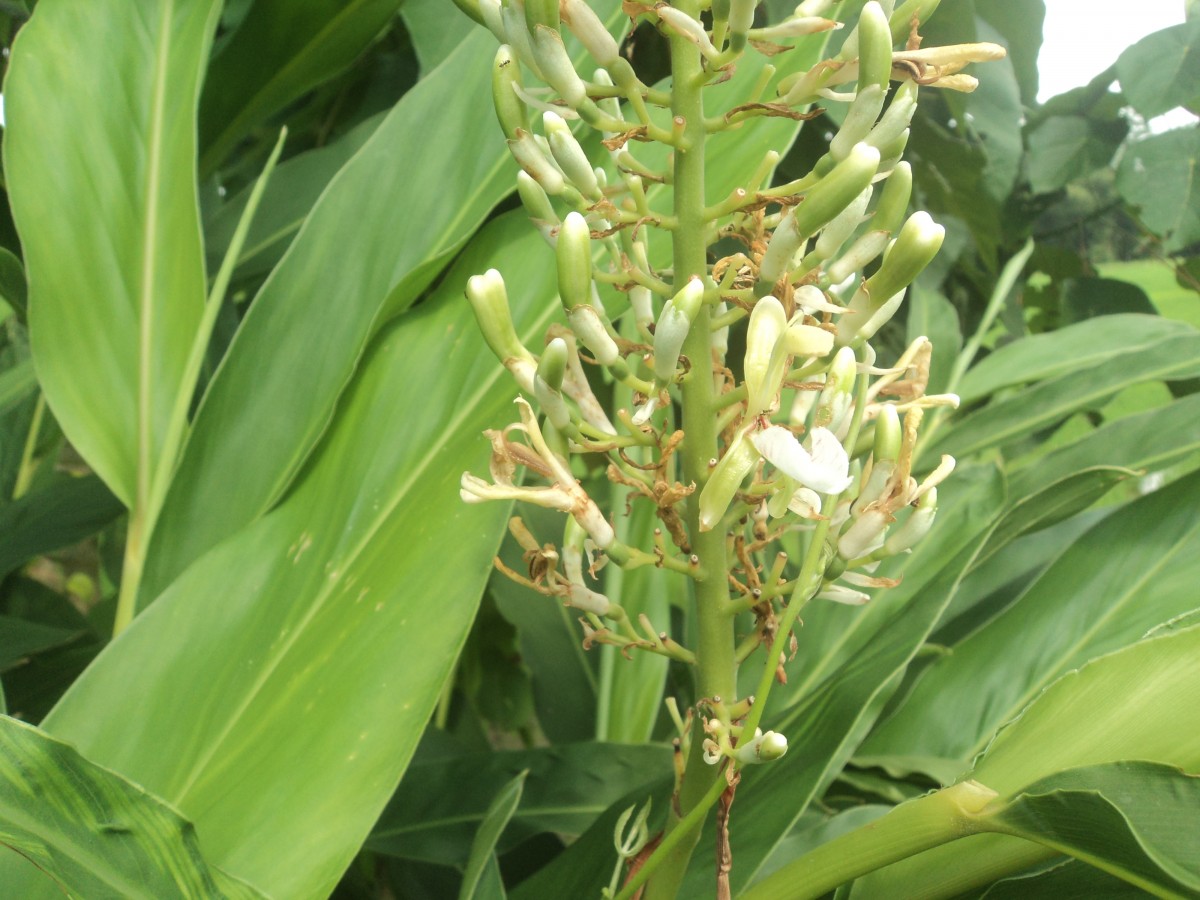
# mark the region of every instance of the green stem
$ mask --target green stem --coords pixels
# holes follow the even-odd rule
[[[37,468],[34,458],[44,415],[46,404],[44,393],[39,392],[24,446],[13,490],[12,500],[18,500],[28,491]]]
[[[708,462],[719,455],[709,307],[703,304],[682,348],[692,367],[681,389],[682,426],[686,437],[680,449],[684,483],[694,482],[698,488],[688,499],[685,518],[702,574],[695,582],[697,637],[696,696],[732,699],[736,697],[736,670],[733,619],[725,614],[727,561],[726,536],[722,530],[699,531],[699,498],[709,473]],[[673,232],[674,289],[679,289],[693,276],[707,277],[707,247],[705,239],[705,134],[702,92],[704,70],[698,49],[683,37],[671,35],[672,115],[683,122],[681,146],[674,154],[674,214],[680,226]],[[697,720],[679,794],[679,812],[669,823],[664,841],[647,862],[647,876],[654,874],[647,884],[645,900],[664,900],[677,894],[706,815],[723,790],[716,767],[704,763],[702,753],[703,734]],[[699,18],[700,0],[681,0],[676,7]]]
[[[996,796],[995,792],[975,782],[966,781],[902,804],[878,820],[820,846],[754,886],[743,895],[744,900],[806,900],[819,897],[860,876],[937,846],[975,833],[980,830],[980,814]]]

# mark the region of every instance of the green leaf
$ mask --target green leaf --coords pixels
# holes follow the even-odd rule
[[[277,167],[264,191],[261,204],[251,223],[244,248],[239,255],[237,273],[241,278],[268,273],[279,261],[330,181],[365,143],[379,126],[384,117],[382,113],[365,121],[338,139],[326,145],[292,157]],[[205,242],[210,268],[215,270],[225,255],[254,187],[249,185],[215,212],[205,223]]]
[[[1098,121],[1083,115],[1055,115],[1043,119],[1028,135],[1027,175],[1034,193],[1048,193],[1058,190],[1097,169],[1107,167],[1112,160],[1124,136],[1125,126],[1119,122]]]
[[[900,708],[864,745],[864,754],[903,754],[957,757],[967,762],[984,748],[997,728],[1020,713],[1051,681],[1094,658],[1139,640],[1151,627],[1197,605],[1195,587],[1200,575],[1200,524],[1192,513],[1200,498],[1200,477],[1198,473],[1141,499],[1102,521],[1067,550],[1013,605],[928,668]],[[1001,788],[980,777],[988,787]]]
[[[1200,628],[1193,627],[1142,640],[1071,671],[1046,688],[1036,700],[992,739],[985,754],[967,776],[1009,797],[1041,779],[1067,769],[1139,758],[1193,771],[1200,767],[1200,705],[1195,702],[1195,661],[1200,651]],[[953,844],[931,850],[856,880],[852,897],[887,896],[898,900],[957,895],[1056,856],[1055,850],[1000,834],[970,837],[970,854]]]
[[[1116,187],[1121,196],[1129,203],[1138,208],[1141,219],[1148,228],[1164,239],[1164,250],[1169,253],[1180,250],[1200,239],[1200,187],[1197,183],[1196,161],[1200,154],[1200,127],[1192,126],[1146,137],[1129,146],[1123,156],[1117,172]],[[1195,27],[1200,31],[1200,22]]]
[[[986,816],[988,828],[1041,843],[1098,867],[1160,896],[1200,894],[1200,829],[1195,828],[1196,812],[1200,807],[1200,777],[1186,774],[1179,769],[1151,762],[1117,762],[1060,771],[1025,788],[999,812]]]
[[[92,763],[67,744],[15,719],[0,715],[0,846],[7,846],[32,864],[17,863],[12,854],[4,854],[5,864],[21,866],[23,873],[58,896],[68,892],[80,897],[205,897],[254,898],[262,895],[205,863],[192,825],[161,800],[113,772]],[[6,891],[13,891],[16,882],[6,882]]]
[[[0,575],[4,575],[35,556],[75,543],[95,533],[118,517],[123,510],[123,506],[97,476],[87,476],[80,478],[70,477],[58,479],[25,495],[0,509]]]
[[[1156,315],[1157,310],[1142,288],[1129,282],[1113,279],[1089,277],[1076,277],[1063,280],[1061,287],[1062,293],[1061,302],[1063,325],[1071,324],[1100,316],[1119,314],[1139,314]]]
[[[1081,368],[1102,367],[1129,353],[1154,353],[1161,344],[1171,339],[1194,334],[1195,330],[1184,323],[1154,316],[1114,315],[1081,322],[1047,333],[1023,338],[999,348],[969,370],[960,384],[959,393],[964,403],[971,403],[985,398],[1003,388],[1061,376]]]
[[[1087,898],[1087,900],[1144,900],[1146,892],[1099,869],[1071,859],[1035,874],[1017,876],[997,881],[978,896],[980,900],[1062,900],[1067,897]]]
[[[474,900],[479,898],[496,896],[492,887],[498,875],[498,868],[495,854],[498,841],[519,805],[528,771],[522,771],[502,788],[489,805],[471,847],[458,900]],[[484,878],[487,869],[492,869],[490,877]],[[500,896],[504,895],[502,883],[500,884]]]
[[[85,633],[82,629],[61,628],[12,616],[0,615],[0,672],[13,668],[29,656],[70,643]]]
[[[211,64],[200,108],[201,170],[210,173],[250,131],[288,103],[347,68],[381,32],[395,14],[401,0],[310,0],[299,6],[286,0],[256,0],[230,39],[220,47]]]
[[[960,458],[989,447],[1003,447],[1022,437],[1054,425],[1076,412],[1099,408],[1112,396],[1128,386],[1148,381],[1188,379],[1200,375],[1200,333],[1189,328],[1189,333],[1166,339],[1147,351],[1134,351],[1111,357],[1098,367],[1079,368],[1041,382],[1025,390],[996,401],[960,419],[939,438],[938,451]],[[1071,365],[1079,367],[1077,359]]]
[[[206,297],[195,182],[196,141],[193,125],[199,87],[220,5],[216,0],[171,0],[138,11],[118,0],[101,0],[81,6],[68,0],[43,0],[17,40],[5,89],[5,172],[24,251],[30,286],[30,321],[33,352],[47,399],[69,440],[126,505],[148,503],[151,474],[161,455],[177,397],[193,388],[181,380]],[[86,90],[64,90],[82,70],[88,72]]]
[[[364,146],[336,176],[251,307],[203,401],[164,506],[147,561],[141,603],[150,602],[190,562],[233,531],[254,520],[279,500],[327,427],[339,397],[359,363],[368,338],[388,316],[406,309],[427,287],[496,202],[511,188],[510,167],[490,109],[490,93],[460,90],[461,83],[485,79],[491,64],[490,36],[480,31],[463,43],[452,57],[401,100]],[[210,502],[219,485],[223,503]],[[412,122],[430,123],[428,129],[413,129]]]
[[[38,383],[32,359],[26,358],[20,360],[0,374],[0,415],[7,414],[32,395],[37,388]]]
[[[483,233],[429,301],[385,330],[374,342],[322,445],[285,502],[205,555],[99,657],[44,723],[46,728],[176,805],[195,821],[210,858],[272,895],[301,898],[326,896],[365,839],[404,770],[466,636],[508,511],[503,503],[471,508],[459,501],[456,484],[463,469],[483,469],[489,448],[479,432],[510,414],[509,393],[499,385],[503,372],[464,316],[463,292],[467,275],[493,265],[523,288],[513,314],[526,341],[542,333],[553,310],[554,277],[530,252],[542,239],[524,227],[510,240],[514,218],[507,216]]]
[[[442,62],[467,35],[474,26],[468,17],[448,10],[443,0],[407,0],[400,6],[400,12],[407,28],[423,72],[430,71]]]
[[[13,253],[6,248],[0,247],[0,299],[7,303],[24,321],[27,311],[27,286],[23,264]]]
[[[371,834],[366,847],[383,854],[452,866],[462,866],[474,831],[484,817],[484,803],[518,772],[529,771],[523,801],[496,847],[501,854],[540,832],[581,835],[602,812],[632,789],[657,780],[671,768],[671,750],[663,745],[624,745],[594,742],[525,750],[467,754],[446,759],[434,758],[419,759],[412,764]]]
[[[1200,99],[1200,19],[1166,28],[1148,35],[1126,49],[1117,60],[1117,71],[1123,94],[1141,115],[1150,118],[1180,106],[1193,104]]]

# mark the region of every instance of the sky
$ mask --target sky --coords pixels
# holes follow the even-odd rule
[[[1044,41],[1039,58],[1039,101],[1043,102],[1053,96],[1087,83],[1114,62],[1124,49],[1146,35],[1184,21],[1185,0],[1135,0],[1131,3],[1112,0],[1046,0],[1046,16],[1044,28]],[[1192,123],[1197,119],[1184,111],[1177,110],[1154,121],[1155,130]]]

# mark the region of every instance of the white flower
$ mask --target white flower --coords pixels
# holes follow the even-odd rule
[[[823,494],[838,494],[850,485],[849,460],[845,449],[829,429],[819,427],[812,430],[809,440],[811,451],[805,448],[788,429],[777,426],[769,426],[761,431],[751,435],[750,439],[760,454],[778,469],[804,486]]]

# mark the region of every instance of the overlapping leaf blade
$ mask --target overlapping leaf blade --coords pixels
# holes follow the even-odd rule
[[[214,0],[173,0],[135,7],[112,0],[83,4],[47,0],[21,31],[5,86],[5,173],[29,271],[31,343],[39,378],[54,413],[74,446],[126,505],[146,503],[178,394],[192,390],[183,382],[185,365],[201,315],[205,285],[195,181],[195,114],[202,75],[220,4]],[[63,91],[63,85],[78,85],[80,71],[87,71],[87,90]]]
[[[524,228],[510,241],[511,217],[482,236],[430,302],[385,331],[374,344],[324,444],[285,503],[208,553],[96,661],[46,720],[46,729],[78,744],[91,758],[135,779],[193,818],[207,857],[271,894],[298,898],[325,896],[361,845],[409,759],[470,625],[506,515],[503,503],[476,509],[460,503],[456,485],[462,469],[482,467],[487,445],[477,433],[511,414],[501,371],[469,321],[461,295],[467,274],[494,265],[525,288],[517,315],[521,333],[532,341],[553,309],[551,276],[530,251],[541,239]]]

